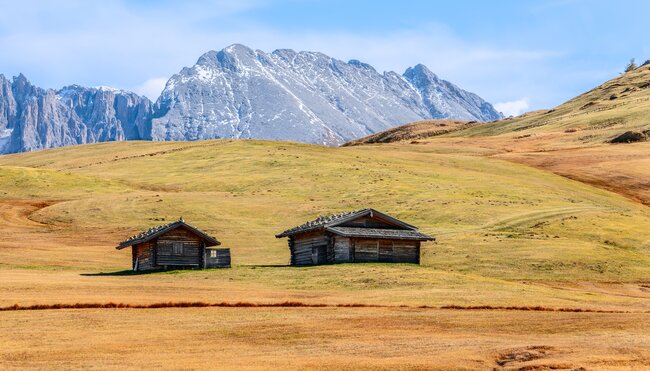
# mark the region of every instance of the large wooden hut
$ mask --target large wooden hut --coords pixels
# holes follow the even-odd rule
[[[174,268],[172,269],[193,268],[200,269],[218,267],[230,267],[230,249],[212,248],[221,244],[218,240],[195,227],[190,225],[181,218],[179,220],[171,223],[151,228],[133,236],[119,244],[116,249],[120,250],[132,246],[132,266],[134,271],[142,271]]]
[[[311,265],[333,263],[356,262],[373,262],[420,263],[420,252],[421,242],[434,240],[434,238],[419,232],[416,227],[373,209],[365,209],[356,211],[321,217],[285,231],[275,236],[279,238],[288,237],[291,256],[291,265]]]

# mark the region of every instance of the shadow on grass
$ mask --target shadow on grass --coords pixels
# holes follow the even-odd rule
[[[254,264],[250,265],[240,265],[243,267],[255,269],[256,268],[291,268],[302,267],[300,266],[294,266],[287,264]],[[304,267],[306,266],[301,266]]]
[[[160,274],[180,274],[186,272],[202,272],[219,270],[224,269],[230,269],[228,268],[207,268],[203,269],[193,268],[169,268],[167,269],[159,269],[142,271],[124,270],[112,272],[85,273],[79,274],[82,276],[135,276],[139,275]]]
[[[139,271],[127,270],[123,270],[121,271],[109,272],[87,273],[81,273],[80,276],[129,276],[144,275],[156,273],[165,272],[164,270]]]

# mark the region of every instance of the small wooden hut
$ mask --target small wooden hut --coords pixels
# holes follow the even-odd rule
[[[212,248],[221,244],[218,240],[195,227],[189,225],[181,217],[178,221],[152,228],[133,236],[119,244],[115,249],[121,250],[132,245],[132,266],[134,271],[141,271],[165,269],[171,268],[175,269],[192,268],[202,269],[219,267],[224,268],[230,267],[230,250],[226,248]]]
[[[371,208],[322,217],[285,231],[275,236],[279,238],[288,237],[291,256],[291,265],[311,265],[333,263],[356,262],[371,262],[420,263],[420,252],[421,242],[435,240],[434,238],[419,232],[416,227]]]

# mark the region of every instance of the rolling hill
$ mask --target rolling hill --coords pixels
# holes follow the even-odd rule
[[[485,368],[503,364],[519,367],[547,365],[565,368],[647,366],[647,327],[650,304],[650,217],[647,208],[616,194],[523,165],[470,153],[442,153],[438,146],[391,144],[334,148],[284,142],[228,140],[190,142],[112,142],[0,156],[0,234],[7,237],[0,240],[0,307],[89,303],[142,304],[200,302],[233,304],[225,308],[83,309],[1,311],[0,367],[85,368],[203,367],[215,363],[257,368],[315,367],[326,356],[330,366],[345,368],[362,358],[368,367]],[[370,206],[415,224],[438,240],[423,247],[422,264],[347,264],[290,268],[287,244],[273,235],[318,215]],[[181,217],[218,238],[233,254],[233,269],[198,271],[174,271],[140,275],[130,273],[131,252],[114,250],[115,244],[137,231]],[[286,307],[248,308],[243,303],[287,303]],[[399,357],[383,355],[394,354],[396,344],[405,349]],[[161,346],[176,351],[160,353]],[[290,307],[296,303],[317,307]],[[534,345],[521,340],[534,337]]]
[[[532,112],[513,118],[487,123],[456,125],[457,130],[440,131],[437,120],[407,125],[351,142],[348,145],[370,144],[377,141],[385,143],[401,141],[405,144],[410,140],[416,139],[423,144],[433,146],[440,152],[463,152],[496,157],[533,166],[619,193],[645,204],[650,204],[650,143],[644,140],[650,128],[650,65],[645,65],[619,76],[553,109]],[[634,143],[610,143],[616,138],[628,132],[635,133],[641,141]]]
[[[501,160],[460,154],[437,154],[426,146],[362,147],[331,148],[282,142],[221,140],[189,143],[159,143],[133,142],[87,145],[0,157],[0,197],[9,201],[14,199],[43,201],[46,206],[29,213],[30,220],[42,223],[74,238],[75,231],[101,235],[100,240],[118,241],[134,231],[181,217],[217,235],[224,244],[233,248],[236,264],[285,264],[288,260],[287,242],[273,238],[275,233],[318,215],[358,208],[373,207],[412,222],[425,232],[439,236],[439,243],[427,249],[424,256],[425,265],[445,271],[463,272],[501,279],[535,278],[556,279],[642,279],[650,268],[647,227],[650,222],[646,209],[613,194],[551,174]],[[91,264],[86,268],[120,269],[129,267],[127,254],[110,250],[111,242],[103,246],[110,264]],[[15,267],[24,264],[24,256],[4,256],[4,266]],[[37,265],[54,264],[51,255],[29,257]],[[65,267],[75,266],[62,255],[53,260]]]

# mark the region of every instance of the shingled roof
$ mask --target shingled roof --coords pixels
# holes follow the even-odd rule
[[[154,227],[130,237],[126,240],[122,242],[115,248],[119,250],[136,244],[147,242],[167,232],[180,227],[184,227],[195,233],[201,237],[207,242],[205,246],[214,246],[222,244],[218,240],[195,227],[185,222],[182,217],[178,220],[167,224]]]
[[[318,217],[317,219],[307,222],[303,224],[287,230],[275,236],[279,238],[285,237],[297,234],[336,226],[359,217],[368,215],[370,216],[377,215],[404,230],[409,230],[416,231],[417,228],[409,224],[405,223],[386,214],[380,212],[371,208],[358,210],[331,215]]]
[[[406,240],[429,241],[435,240],[435,238],[414,230],[383,229],[371,228],[349,227],[326,227],[327,230],[337,235],[345,237],[370,238],[375,239],[393,239]]]

